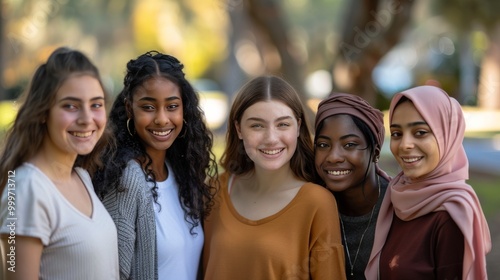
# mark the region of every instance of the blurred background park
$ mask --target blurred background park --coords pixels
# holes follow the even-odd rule
[[[492,279],[500,277],[499,259],[500,229],[500,16],[500,1],[492,0],[271,0],[0,0],[0,140],[16,115],[19,97],[26,88],[35,69],[58,46],[67,46],[81,50],[89,56],[99,68],[107,89],[113,97],[120,93],[126,62],[149,50],[156,50],[174,55],[184,63],[187,76],[199,92],[208,123],[215,134],[217,156],[222,152],[228,110],[234,93],[251,77],[262,74],[276,74],[291,82],[300,93],[312,121],[318,102],[332,91],[348,92],[359,95],[381,110],[387,110],[392,94],[413,86],[428,84],[440,86],[463,105],[467,124],[467,136],[464,143],[470,162],[470,183],[478,194],[490,225],[494,247],[489,256],[489,274]],[[395,176],[398,171],[386,141],[382,166]]]

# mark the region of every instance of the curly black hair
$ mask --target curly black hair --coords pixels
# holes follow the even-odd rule
[[[110,148],[103,156],[104,168],[97,171],[93,179],[94,186],[97,194],[103,199],[110,190],[125,191],[119,183],[124,170],[130,160],[135,159],[142,163],[145,179],[154,183],[151,191],[156,204],[158,196],[154,173],[149,167],[152,161],[136,133],[132,135],[128,132],[127,123],[126,100],[132,101],[137,88],[152,77],[162,77],[174,82],[180,89],[183,106],[183,117],[185,122],[182,130],[166,153],[166,156],[172,164],[176,180],[179,184],[179,199],[184,210],[186,221],[191,224],[191,232],[209,213],[213,205],[213,198],[215,194],[218,170],[214,155],[212,151],[213,135],[204,122],[204,114],[199,105],[199,98],[193,87],[186,79],[183,71],[184,65],[175,57],[155,51],[149,51],[128,62],[123,91],[116,98],[111,110],[108,123],[116,139],[116,148]]]

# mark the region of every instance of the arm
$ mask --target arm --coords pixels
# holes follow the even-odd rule
[[[464,248],[465,242],[463,234],[456,224],[448,214],[447,219],[437,230],[436,239],[435,255],[436,279],[462,279],[463,268]]]
[[[345,268],[345,262],[344,251],[341,239],[340,227],[337,206],[333,195],[324,189],[324,193],[317,195],[314,199],[317,206],[315,216],[313,220],[311,236],[313,237],[311,249],[309,266],[310,266],[311,279],[346,279]]]
[[[15,243],[11,241],[10,243],[7,235],[1,235],[2,259],[2,264],[5,269],[5,280],[39,280],[39,271],[43,245],[40,239],[38,238],[22,236],[16,236]],[[11,260],[8,254],[15,253],[15,257]]]
[[[1,261],[2,261],[0,273],[5,274],[5,279],[39,279],[42,254],[44,247],[50,245],[50,237],[54,231],[53,225],[58,223],[55,213],[55,209],[52,202],[50,191],[46,188],[47,182],[45,177],[40,177],[38,173],[31,168],[24,166],[16,170],[16,185],[11,189],[5,189],[0,199],[0,243]],[[9,255],[15,254],[13,258]],[[17,203],[19,202],[29,202],[27,203]],[[14,262],[10,262],[12,258]]]
[[[106,196],[102,201],[116,225],[118,236],[119,269],[120,273],[120,279],[129,279],[131,275],[132,265],[134,258],[134,253],[136,238],[136,233],[137,205],[134,199],[135,194],[131,189],[127,189],[123,192],[113,191]]]
[[[140,279],[155,279],[157,274],[155,224],[152,199],[148,194],[150,187],[144,178],[144,174],[140,166],[135,162],[130,162],[124,171],[120,183],[120,187],[125,191],[114,191],[104,198],[103,203],[114,221],[117,228],[118,236],[118,246],[120,275],[120,279],[130,279],[132,276]]]

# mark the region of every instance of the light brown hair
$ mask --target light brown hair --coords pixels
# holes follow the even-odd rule
[[[80,51],[70,49],[65,47],[62,47],[55,50],[49,57],[46,63],[42,64],[37,68],[31,81],[28,89],[22,97],[23,101],[12,126],[7,133],[5,144],[4,148],[0,157],[0,194],[5,186],[8,178],[8,172],[16,169],[23,163],[29,160],[38,152],[47,133],[47,129],[45,121],[49,114],[50,109],[54,105],[57,91],[68,78],[75,75],[88,75],[98,80],[105,93],[105,91],[97,67]],[[99,159],[99,155],[106,142],[110,140],[109,133],[105,130],[102,136],[91,153],[86,155],[78,155],[74,166],[85,168],[91,173],[96,170],[100,163]]]
[[[234,174],[243,174],[254,170],[254,163],[247,155],[236,131],[235,122],[239,123],[245,110],[257,102],[274,100],[279,101],[290,107],[298,121],[301,121],[299,136],[296,150],[290,161],[290,166],[296,177],[306,181],[314,181],[314,155],[311,135],[305,117],[303,105],[296,91],[288,82],[281,78],[276,76],[259,76],[246,83],[238,92],[232,106],[229,116],[227,133],[226,134],[226,147],[220,162],[222,167],[226,170]]]

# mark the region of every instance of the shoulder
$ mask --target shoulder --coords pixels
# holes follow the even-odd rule
[[[120,180],[119,188],[110,192],[104,197],[103,202],[107,209],[111,210],[116,208],[129,207],[132,205],[143,204],[147,204],[149,188],[143,171],[140,165],[134,160],[130,160],[125,168],[122,177],[118,180]]]
[[[86,186],[92,186],[92,183],[91,178],[87,170],[84,169],[76,166],[75,171],[79,176]]]
[[[123,176],[121,177],[140,175],[144,175],[144,173],[141,166],[140,165],[136,160],[132,159],[127,164],[124,170]]]
[[[49,187],[52,183],[48,177],[39,169],[35,165],[28,163],[24,163],[16,169],[11,172],[7,186],[4,190],[10,189],[14,189],[17,195],[21,196],[22,195],[34,194],[35,193],[40,194],[44,193],[46,188]]]
[[[10,178],[15,179],[16,182],[27,182],[35,180],[37,180],[40,178],[44,178],[45,176],[43,172],[34,165],[30,163],[25,162],[17,168],[11,172],[12,177]]]
[[[305,201],[314,205],[318,208],[322,206],[329,207],[336,207],[336,201],[333,194],[325,188],[315,183],[307,182],[301,188],[299,192],[301,198]]]
[[[446,211],[439,211],[435,212],[432,212],[432,220],[435,222],[433,223],[439,227],[458,227],[456,223],[453,219],[451,215]]]
[[[145,174],[142,168],[138,162],[134,160],[130,160],[125,168],[122,176],[120,179],[120,186],[125,189],[130,190],[139,189],[143,189],[143,186],[147,185],[147,180],[146,182]]]
[[[317,184],[311,182],[307,182],[302,186],[301,191],[305,192],[306,193],[310,196],[321,197],[325,197],[329,200],[334,198],[333,194],[330,191],[323,187]]]
[[[441,232],[460,231],[456,223],[451,216],[447,211],[435,211],[419,217],[409,221],[411,224],[411,228],[418,229],[425,229],[428,233],[433,232]],[[404,224],[409,223],[402,220],[398,219],[400,224]]]

